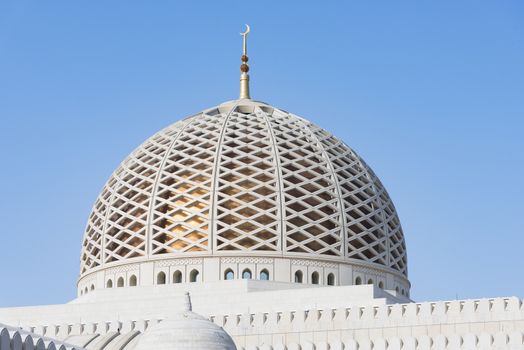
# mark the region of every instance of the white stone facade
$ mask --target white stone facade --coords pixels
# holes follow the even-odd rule
[[[184,290],[190,290],[195,311],[207,317],[230,334],[239,349],[451,349],[523,349],[524,303],[517,298],[504,298],[417,303],[404,301],[393,292],[384,291],[373,285],[326,287],[313,287],[262,281],[237,280],[206,283],[129,288],[112,291],[102,290],[64,305],[0,310],[0,318],[12,324],[24,324],[29,331],[90,349],[133,349],[146,329],[167,318],[182,306]]]
[[[416,303],[410,300],[406,250],[402,229],[392,202],[379,180],[361,158],[345,144],[326,131],[301,118],[261,102],[242,99],[225,103],[182,120],[157,133],[131,154],[112,175],[99,196],[90,215],[82,244],[80,277],[77,284],[78,297],[68,304],[0,309],[0,330],[0,350],[191,350],[347,350],[524,349],[524,303],[517,297]],[[195,313],[191,311],[186,291],[190,293]]]

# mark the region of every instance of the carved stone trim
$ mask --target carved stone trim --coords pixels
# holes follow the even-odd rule
[[[339,264],[314,260],[293,259],[291,262],[292,266],[300,265],[301,266],[321,267],[322,268],[338,268]]]
[[[258,264],[272,264],[274,261],[274,259],[270,258],[247,257],[223,257],[225,258],[221,258],[221,262],[224,263],[231,263]]]
[[[134,271],[138,271],[139,269],[138,265],[134,264],[129,264],[131,265],[123,265],[107,269],[105,272],[107,274],[112,274],[125,272]]]
[[[173,259],[156,261],[155,263],[155,267],[168,267],[172,266],[189,265],[198,265],[203,263],[203,259],[201,258],[187,258],[183,259]]]

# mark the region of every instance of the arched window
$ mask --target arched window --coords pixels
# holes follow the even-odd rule
[[[395,287],[395,290],[398,295],[399,291],[399,287],[397,287],[399,286]]]
[[[368,279],[367,285],[368,284],[373,284],[373,280],[372,279]]]
[[[134,275],[132,275],[129,280],[129,286],[137,286],[137,277]]]
[[[199,277],[199,271],[195,269],[190,272],[190,282],[197,282]]]
[[[355,285],[360,285],[362,284],[362,280],[360,276],[356,277],[355,281]]]
[[[311,278],[311,283],[314,284],[319,284],[319,276],[318,271],[317,273],[316,271],[312,273]]]
[[[405,293],[405,290],[403,289],[402,288],[401,293],[404,297]]]
[[[85,286],[84,294],[87,294],[88,292],[88,288],[86,287]]]
[[[334,286],[335,284],[335,275],[333,273],[329,273],[327,277],[327,284],[331,286]]]
[[[269,272],[265,269],[260,272],[260,280],[269,280]]]
[[[109,279],[106,283],[106,288],[113,288],[113,283],[112,279]]]
[[[225,280],[233,280],[234,278],[234,273],[231,269],[227,269],[225,272],[224,277]]]
[[[242,278],[245,279],[250,279],[252,278],[252,274],[250,270],[249,269],[245,269],[242,273]]]
[[[163,272],[159,272],[157,275],[157,284],[162,285],[166,283],[166,274]]]
[[[80,290],[80,295],[82,296],[84,294],[83,290]]]
[[[124,281],[123,277],[119,277],[117,281],[117,287],[124,287]]]
[[[182,275],[181,271],[178,270],[173,273],[173,283],[182,283]]]
[[[95,288],[93,284],[92,284],[90,288],[90,289],[92,292]]]
[[[380,287],[378,288],[384,289],[384,284],[381,280],[378,285]]]
[[[295,273],[295,283],[302,283],[303,281],[303,275],[302,271],[298,270]]]

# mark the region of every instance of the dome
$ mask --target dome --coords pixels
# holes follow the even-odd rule
[[[235,350],[237,349],[231,337],[220,327],[215,324],[211,321],[191,311],[190,307],[184,311],[178,313],[147,330],[140,338],[134,350]]]
[[[330,284],[353,284],[360,272],[371,273],[391,288],[408,289],[406,251],[402,229],[393,204],[379,179],[360,157],[343,142],[325,130],[302,118],[264,103],[246,99],[241,99],[222,104],[176,122],[149,138],[126,158],[109,179],[95,203],[85,231],[81,255],[81,279],[88,288],[93,273],[105,270],[105,279],[119,271],[140,271],[139,264],[154,261],[156,269],[179,265],[185,281],[224,279],[224,265],[237,263],[237,276],[242,262],[260,264],[248,277],[267,265],[271,279],[290,282],[299,281],[293,274],[299,265],[323,268],[324,280],[331,279]],[[208,258],[220,258],[221,266],[208,273],[202,271]],[[167,270],[163,279],[171,280],[172,270]],[[286,266],[286,273],[277,273],[278,266]]]

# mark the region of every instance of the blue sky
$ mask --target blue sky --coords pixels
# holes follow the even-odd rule
[[[363,157],[383,181],[397,207],[406,236],[413,298],[419,301],[516,295],[524,298],[523,266],[524,214],[524,1],[492,0],[297,2],[263,1],[180,2],[170,1],[43,1],[13,0],[0,2],[0,105],[2,158],[0,176],[0,306],[61,303],[74,298],[83,229],[93,203],[107,178],[122,159],[146,138],[167,125],[203,109],[237,97],[241,42],[239,34],[246,22],[253,27],[249,43],[252,97],[305,117],[341,137]]]

